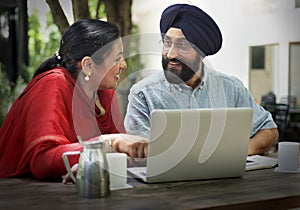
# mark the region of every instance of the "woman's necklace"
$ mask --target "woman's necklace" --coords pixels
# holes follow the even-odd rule
[[[97,107],[100,111],[100,112],[98,115],[96,112],[96,117],[101,117],[99,116],[105,115],[105,110],[103,106],[101,104],[99,99],[98,94],[95,94],[95,98],[94,96],[95,99],[95,103]]]

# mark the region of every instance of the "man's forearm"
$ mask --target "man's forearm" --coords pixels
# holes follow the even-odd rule
[[[274,144],[278,139],[279,133],[278,135],[278,130],[275,128],[271,129],[266,129],[258,131],[249,141],[248,151],[248,155],[251,155],[262,154],[268,151]]]

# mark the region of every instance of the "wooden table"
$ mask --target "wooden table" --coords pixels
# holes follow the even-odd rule
[[[135,187],[131,189],[113,191],[109,197],[101,198],[84,198],[78,197],[75,193],[75,186],[72,184],[65,185],[60,183],[50,182],[45,182],[32,179],[0,179],[0,209],[23,209],[55,210],[64,209],[69,210],[74,209],[78,210],[83,209],[152,209],[165,209],[169,210],[178,209],[228,209],[232,210],[237,209],[283,209],[300,207],[300,174],[278,173],[273,172],[273,169],[260,170],[248,172],[241,178],[181,182],[154,184],[146,184],[139,182],[134,179],[130,179],[127,181]]]

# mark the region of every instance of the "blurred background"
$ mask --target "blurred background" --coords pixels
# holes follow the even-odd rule
[[[175,3],[186,3],[196,5],[213,17],[221,29],[224,39],[222,49],[215,55],[209,56],[204,60],[219,71],[239,77],[252,93],[257,103],[261,104],[272,112],[274,119],[285,117],[285,129],[290,128],[297,133],[299,139],[300,124],[299,126],[300,83],[297,81],[300,77],[300,0],[191,0],[187,1],[155,0],[147,1],[139,0],[25,0],[1,0],[0,7],[0,126],[11,105],[31,79],[36,68],[47,58],[53,55],[58,49],[61,35],[68,26],[78,19],[87,18],[103,19],[117,24],[126,40],[125,51],[128,68],[123,74],[117,90],[121,104],[121,112],[125,115],[127,103],[127,97],[129,89],[133,83],[161,68],[161,55],[158,43],[160,38],[159,29],[159,22],[162,11],[168,6]],[[287,104],[289,108],[279,115],[278,104]],[[274,105],[269,108],[268,104]]]

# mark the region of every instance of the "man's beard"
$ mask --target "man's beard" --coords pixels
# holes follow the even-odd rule
[[[200,56],[197,56],[196,58],[191,65],[188,65],[177,59],[172,59],[164,58],[164,56],[162,56],[162,64],[166,80],[170,83],[178,84],[187,82],[188,81],[194,76],[199,69],[200,63]],[[180,64],[182,68],[181,70],[173,69],[169,69],[168,67],[168,63],[170,62],[175,62],[180,63]]]

